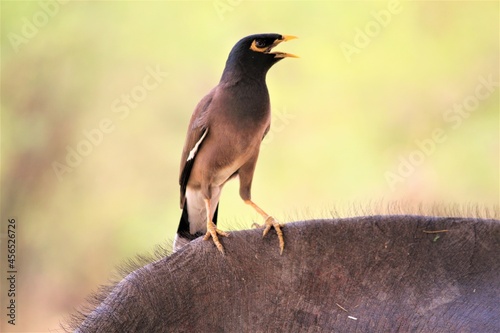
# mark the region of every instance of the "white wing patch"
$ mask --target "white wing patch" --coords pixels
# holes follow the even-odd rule
[[[198,150],[200,144],[201,144],[205,137],[208,132],[208,128],[207,130],[206,128],[202,136],[201,137],[190,152],[188,156],[186,161],[188,161],[192,160],[195,156]]]

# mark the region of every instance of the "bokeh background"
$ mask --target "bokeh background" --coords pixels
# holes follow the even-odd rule
[[[17,263],[18,267],[17,326],[7,326],[2,303],[1,332],[55,332],[67,314],[82,303],[87,295],[109,280],[115,268],[129,258],[152,251],[156,244],[168,244],[176,229],[179,217],[178,165],[187,125],[196,103],[219,81],[229,50],[241,37],[258,32],[274,32],[297,35],[299,39],[280,45],[279,49],[300,55],[301,59],[285,59],[270,70],[268,80],[274,115],[271,131],[263,146],[254,181],[253,199],[282,221],[329,216],[333,209],[341,215],[361,214],[366,206],[385,211],[385,202],[398,201],[408,204],[485,205],[498,214],[499,192],[499,3],[495,1],[435,1],[413,2],[383,1],[264,1],[67,2],[47,1],[1,1],[1,172],[2,274],[6,272],[6,219],[17,219]],[[260,218],[239,199],[237,181],[225,187],[220,207],[219,222],[223,229],[245,229]],[[2,275],[2,301],[6,300],[4,279]]]

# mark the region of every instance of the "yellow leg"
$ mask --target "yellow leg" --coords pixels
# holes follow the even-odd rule
[[[217,228],[215,224],[212,221],[212,217],[210,201],[209,199],[205,199],[205,203],[207,215],[207,231],[203,239],[204,240],[208,240],[211,236],[214,243],[218,249],[222,254],[225,254],[224,249],[218,238],[218,234],[222,236],[227,237],[229,234]]]
[[[281,228],[283,225],[277,222],[273,217],[269,215],[258,206],[254,202],[250,200],[245,200],[244,202],[249,205],[257,211],[265,220],[263,225],[259,225],[254,222],[254,226],[260,227],[264,228],[263,237],[266,236],[270,229],[273,228],[275,229],[279,240],[280,256],[283,252],[284,248],[284,239],[283,234]]]

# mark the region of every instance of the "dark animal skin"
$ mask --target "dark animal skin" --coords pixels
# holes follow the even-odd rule
[[[75,332],[374,332],[500,332],[500,220],[490,219],[407,216],[372,216],[355,218],[327,220],[314,220],[287,224],[283,229],[286,242],[284,253],[280,256],[276,246],[278,241],[275,232],[263,238],[259,230],[238,231],[223,239],[226,255],[220,254],[211,242],[195,240],[178,252],[135,270],[108,291],[97,307],[80,320]],[[427,233],[441,230],[448,232]]]

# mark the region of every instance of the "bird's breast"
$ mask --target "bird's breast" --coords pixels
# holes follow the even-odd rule
[[[263,133],[259,133],[258,136],[243,130],[239,131],[235,128],[231,130],[226,125],[223,130],[211,129],[196,158],[191,172],[190,183],[194,181],[211,185],[212,186],[221,186],[234,175],[245,164],[257,158],[260,144]]]
[[[261,142],[270,124],[270,104],[266,86],[254,86],[250,88],[243,83],[230,88],[219,87],[215,92],[210,108],[207,113],[209,117],[208,122],[208,134],[200,148],[194,163],[190,181],[196,180],[202,183],[218,186],[223,184],[245,164],[257,159]]]

